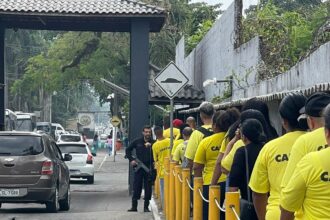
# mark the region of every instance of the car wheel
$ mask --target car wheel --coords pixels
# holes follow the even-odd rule
[[[59,204],[60,210],[64,211],[68,211],[70,208],[71,195],[70,192],[70,187],[69,185],[66,193],[64,199],[59,201]]]
[[[52,201],[46,202],[46,208],[48,212],[55,213],[59,210],[59,198],[58,187],[55,188],[55,193],[52,199]]]
[[[94,183],[94,174],[93,176],[87,177],[87,183],[92,184]]]

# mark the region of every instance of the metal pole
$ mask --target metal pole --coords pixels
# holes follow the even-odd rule
[[[112,153],[113,157],[113,161],[115,162],[116,150],[117,136],[117,127],[113,127],[113,139],[112,137],[113,145]]]
[[[172,97],[170,100],[170,152],[172,152],[173,144],[173,122],[172,124],[173,120],[173,116],[174,102]]]

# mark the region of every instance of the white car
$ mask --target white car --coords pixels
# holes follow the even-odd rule
[[[86,143],[82,142],[61,142],[57,144],[61,150],[62,154],[69,154],[73,157],[71,161],[67,161],[66,163],[69,168],[70,172],[70,177],[73,178],[82,178],[87,179],[87,183],[93,184],[94,182],[94,169],[93,156],[89,149],[89,148]]]
[[[68,142],[83,142],[83,139],[82,135],[78,134],[63,134],[59,135],[59,136],[57,140],[57,143]]]

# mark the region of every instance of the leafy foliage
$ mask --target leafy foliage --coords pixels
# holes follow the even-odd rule
[[[263,59],[265,63],[264,72],[260,74],[260,79],[272,77],[286,71],[296,63],[308,50],[314,39],[314,36],[322,24],[328,19],[329,13],[329,2],[321,3],[318,1],[314,1],[313,4],[309,4],[305,1],[273,1],[267,1],[267,3],[262,3],[259,7],[251,8],[243,22],[243,40],[246,42],[254,36],[261,36],[262,40],[262,46],[261,51]],[[301,7],[306,6],[307,3],[309,7],[304,7],[303,11]]]

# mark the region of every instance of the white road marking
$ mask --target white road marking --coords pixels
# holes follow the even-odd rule
[[[97,170],[97,171],[101,171],[100,170],[107,158],[107,154],[106,154],[103,160]]]

